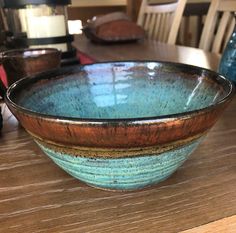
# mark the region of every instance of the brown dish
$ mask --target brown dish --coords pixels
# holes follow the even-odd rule
[[[0,61],[4,67],[7,75],[8,86],[20,79],[26,76],[28,76],[45,71],[56,68],[60,67],[61,57],[61,53],[59,50],[52,48],[40,48],[38,49],[27,49],[11,50],[3,52],[1,55]]]

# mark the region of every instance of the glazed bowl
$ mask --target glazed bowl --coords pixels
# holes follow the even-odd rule
[[[180,167],[199,144],[209,130],[215,123],[234,95],[232,83],[215,72],[201,68],[187,65],[163,62],[112,62],[64,68],[44,73],[18,81],[8,89],[6,101],[9,108],[43,151],[59,166],[73,176],[90,185],[104,189],[121,190],[131,190],[143,188],[157,183],[164,180]]]
[[[24,77],[32,75],[52,69],[59,68],[61,61],[61,52],[54,48],[39,48],[35,49],[23,49],[9,50],[2,53],[0,57],[0,62],[3,66],[7,76],[7,83],[9,86],[18,80]]]

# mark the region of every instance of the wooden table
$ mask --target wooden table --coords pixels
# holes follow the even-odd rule
[[[146,40],[135,43],[131,43],[120,45],[121,44],[113,45],[98,45],[90,43],[85,37],[80,35],[75,37],[74,45],[80,52],[93,59],[100,62],[104,61],[125,60],[155,60],[166,61],[179,62],[193,65],[197,65],[206,68],[217,70],[220,57],[219,54],[215,54],[203,51],[199,49],[181,46],[169,45],[154,41]]]
[[[0,232],[75,232],[84,233],[147,232],[159,233],[166,232],[183,232],[187,233],[210,232],[236,232],[236,147],[235,143],[236,135],[236,98],[232,103],[198,149],[194,152],[189,160],[173,175],[167,180],[151,188],[133,192],[109,192],[92,188],[73,178],[59,168],[41,152],[29,136],[18,124],[14,118],[3,104],[4,126],[0,139]],[[219,59],[217,55],[205,53],[199,50],[150,42],[142,42],[135,44],[108,46],[93,45],[83,38],[77,37],[75,44],[78,49],[99,61],[125,59],[153,59],[179,61],[216,69]]]

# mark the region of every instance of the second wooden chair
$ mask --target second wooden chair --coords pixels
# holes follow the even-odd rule
[[[140,9],[137,23],[144,28],[147,32],[148,38],[156,40],[170,44],[175,44],[183,13],[186,4],[186,0],[180,0],[172,3],[164,4],[149,4],[148,0],[143,0]]]

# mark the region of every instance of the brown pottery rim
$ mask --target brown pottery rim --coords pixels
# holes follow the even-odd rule
[[[49,48],[43,47],[41,48],[34,48],[18,49],[14,49],[6,51],[4,51],[1,53],[1,57],[4,58],[8,57],[9,55],[12,59],[13,57],[15,58],[19,58],[17,57],[21,58],[22,57],[22,53],[27,52],[36,51],[40,51],[44,50],[49,51],[43,54],[37,54],[37,58],[40,56],[42,56],[52,54],[58,54],[56,53],[60,54],[61,52],[61,51],[55,48]],[[26,58],[32,58],[36,57],[36,56],[28,55],[30,56],[26,56]]]

